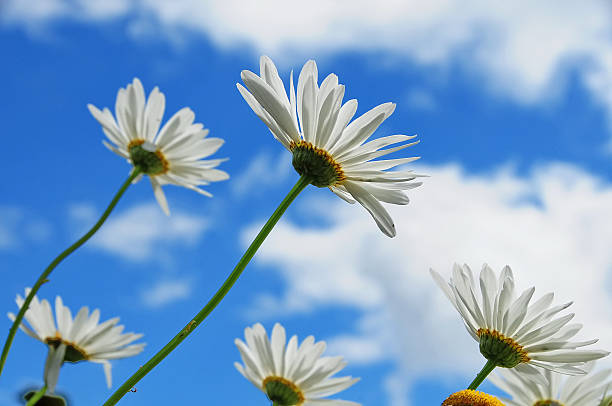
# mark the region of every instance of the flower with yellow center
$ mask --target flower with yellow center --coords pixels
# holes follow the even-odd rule
[[[491,367],[487,374],[496,366],[507,368],[515,368],[518,372],[544,383],[540,368],[572,375],[585,374],[581,366],[586,362],[607,356],[610,352],[598,350],[577,350],[577,348],[594,344],[597,340],[577,342],[569,340],[583,327],[579,324],[568,324],[575,314],[571,314],[555,317],[561,312],[570,306],[572,302],[552,307],[553,293],[546,294],[536,301],[531,301],[535,288],[528,289],[517,296],[512,270],[506,265],[497,279],[491,268],[485,264],[482,269],[479,282],[480,293],[471,270],[467,265],[461,266],[455,264],[450,282],[445,281],[437,272],[430,270],[434,279],[460,314],[469,333],[479,343],[480,351]]]
[[[442,404],[442,406],[505,406],[502,402],[493,396],[485,393],[473,390],[463,390],[450,395]]]
[[[149,176],[157,201],[165,213],[169,215],[169,208],[161,185],[172,184],[182,186],[209,197],[213,195],[199,187],[214,182],[229,179],[228,173],[215,168],[226,159],[202,160],[217,151],[225,141],[220,138],[207,137],[209,130],[203,128],[202,124],[194,123],[195,116],[192,110],[186,107],[174,114],[166,124],[160,129],[165,107],[165,97],[156,86],[146,100],[142,83],[136,77],[132,83],[118,91],[115,109],[116,121],[109,109],[100,110],[91,104],[88,105],[90,112],[101,125],[105,134],[112,143],[102,142],[106,147],[126,159],[143,173]]]
[[[124,325],[117,325],[119,318],[113,318],[99,324],[100,312],[96,308],[90,315],[88,307],[82,307],[74,319],[69,308],[63,305],[61,297],[57,296],[55,302],[55,319],[50,305],[47,300],[39,301],[35,295],[24,316],[31,328],[22,323],[20,327],[26,334],[46,344],[49,350],[44,370],[44,379],[49,393],[53,393],[58,379],[61,366],[66,362],[74,363],[82,361],[89,361],[102,364],[106,378],[107,386],[111,388],[111,365],[109,360],[129,357],[140,353],[144,347],[144,343],[129,344],[140,338],[143,334],[123,333]],[[18,294],[16,301],[20,308],[25,300]],[[15,321],[15,314],[9,313],[9,318]],[[26,294],[30,293],[27,288]]]
[[[242,71],[241,77],[246,87],[237,84],[238,89],[251,108],[269,128],[274,136],[293,154],[293,166],[300,175],[308,176],[311,184],[320,187],[327,187],[339,197],[350,203],[359,202],[372,216],[383,233],[393,238],[396,233],[393,221],[381,202],[404,205],[410,202],[405,192],[422,184],[414,181],[418,175],[409,170],[386,171],[417,159],[419,157],[406,157],[383,160],[374,160],[417,143],[405,143],[416,136],[394,135],[383,137],[366,142],[382,122],[395,111],[395,103],[385,103],[375,107],[351,122],[357,110],[357,102],[354,98],[343,104],[344,86],[338,83],[338,77],[334,74],[327,75],[319,87],[317,65],[313,60],[306,62],[299,75],[296,94],[291,74],[289,98],[273,62],[266,55],[260,58],[260,76],[248,70]]]
[[[245,337],[246,343],[239,339],[235,340],[244,365],[236,362],[235,365],[239,372],[267,395],[274,405],[281,406],[313,406],[317,405],[338,406],[360,406],[360,404],[348,401],[322,398],[335,394],[349,387],[360,379],[349,377],[331,377],[347,364],[341,357],[321,357],[326,345],[324,341],[315,342],[314,337],[310,335],[298,346],[298,338],[294,335],[286,344],[286,335],[284,327],[276,322],[269,340],[263,325],[258,323],[245,329]]]
[[[498,387],[510,395],[511,399],[502,399],[509,406],[588,406],[600,404],[606,393],[608,388],[612,388],[612,382],[609,378],[612,371],[608,369],[597,372],[593,371],[595,362],[591,362],[583,367],[589,373],[578,376],[565,376],[549,371],[544,372],[545,384],[538,383],[513,370],[500,370],[491,376],[490,380]]]

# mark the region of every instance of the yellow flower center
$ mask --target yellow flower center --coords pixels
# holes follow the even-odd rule
[[[484,329],[480,328],[477,332],[479,339],[480,347],[480,351],[483,356],[489,360],[494,361],[497,366],[508,368],[512,368],[521,363],[531,361],[527,353],[522,346],[512,339],[505,336],[495,330]]]
[[[89,356],[85,350],[78,346],[74,343],[64,340],[61,336],[57,331],[55,337],[48,337],[45,339],[45,343],[56,348],[61,344],[66,345],[66,351],[64,357],[64,362],[71,362],[73,363],[89,359]]]
[[[450,395],[442,404],[442,406],[504,406],[503,403],[493,396],[485,393],[473,390],[463,390]]]
[[[168,161],[159,149],[152,150],[153,144],[147,142],[141,139],[136,139],[129,143],[127,148],[131,159],[134,165],[140,168],[145,173],[152,176],[167,173],[170,166]]]
[[[270,400],[281,406],[301,406],[305,400],[305,396],[297,385],[290,381],[282,377],[275,376],[271,376],[264,379],[262,383],[265,392]]]
[[[343,181],[346,177],[342,169],[341,165],[337,163],[329,153],[323,149],[317,147],[308,142],[302,140],[298,142],[291,142],[290,149],[293,154],[293,165],[295,169],[299,174],[308,176],[311,180],[311,184],[320,187],[328,187]]]

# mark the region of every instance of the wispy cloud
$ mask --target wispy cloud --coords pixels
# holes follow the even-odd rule
[[[420,189],[412,192],[412,202],[406,207],[389,206],[399,234],[395,239],[384,238],[363,208],[320,197],[328,205],[329,229],[302,228],[288,221],[280,223],[255,257],[258,264],[277,269],[287,286],[284,294],[262,299],[261,318],[280,308],[285,313],[308,311],[330,305],[346,306],[360,310],[363,314],[354,334],[341,336],[331,341],[337,349],[340,345],[347,358],[362,362],[386,359],[397,360],[400,377],[408,382],[417,375],[456,373],[470,375],[481,367],[481,358],[476,345],[466,332],[455,311],[430,278],[428,271],[430,267],[448,276],[454,262],[467,263],[478,271],[485,261],[498,271],[507,263],[515,271],[518,287],[536,286],[536,296],[554,290],[557,302],[576,301],[572,308],[578,322],[584,323],[584,338],[600,337],[600,348],[612,348],[612,331],[609,327],[612,311],[609,283],[612,257],[608,242],[612,240],[612,218],[608,215],[612,204],[612,185],[573,166],[551,164],[535,169],[525,178],[506,168],[488,175],[477,176],[467,175],[459,166],[421,167],[417,171],[432,175]],[[410,385],[397,385],[399,378],[390,376],[389,389],[407,391]],[[245,240],[254,232],[254,227],[244,231]]]
[[[133,261],[146,261],[166,253],[171,249],[181,245],[193,245],[198,242],[207,228],[208,220],[204,217],[176,210],[171,216],[166,216],[157,205],[150,203],[135,206],[123,212],[115,213],[91,240],[90,246]],[[70,214],[82,227],[91,225],[95,218],[96,210],[88,205],[80,204],[70,207]]]
[[[186,279],[160,280],[152,286],[145,289],[141,292],[141,300],[144,306],[151,308],[159,308],[165,306],[174,302],[186,299],[190,297],[192,292],[192,281]]]
[[[265,151],[256,154],[243,172],[234,177],[230,185],[234,195],[240,197],[254,194],[258,194],[270,188],[279,186],[291,174],[292,170],[291,160],[292,158],[291,154],[283,150],[279,155],[273,155]]]
[[[46,221],[35,216],[21,208],[13,206],[0,206],[0,250],[8,250],[18,248],[27,243],[42,243],[46,241],[51,237],[52,231],[51,225]]]
[[[101,22],[120,18],[128,22],[128,32],[143,34],[142,27],[154,27],[148,30],[157,36],[165,32],[168,39],[175,40],[180,33],[199,33],[205,35],[223,49],[247,44],[257,52],[270,54],[293,64],[306,58],[346,50],[378,50],[408,58],[415,64],[425,66],[448,66],[450,62],[459,64],[483,79],[483,84],[520,102],[529,103],[548,99],[562,93],[566,79],[575,71],[597,100],[612,114],[612,3],[598,0],[533,2],[524,0],[494,4],[485,0],[468,2],[430,1],[338,1],[314,0],[299,6],[299,14],[283,0],[266,0],[245,3],[241,0],[228,0],[220,2],[148,0],[135,1],[49,0],[7,0],[3,4],[1,21],[7,24],[21,24],[35,31],[47,23],[69,18],[77,20]]]

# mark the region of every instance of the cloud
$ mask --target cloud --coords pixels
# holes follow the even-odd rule
[[[18,248],[26,244],[32,243],[37,244],[43,243],[51,237],[52,230],[50,225],[47,221],[40,219],[21,208],[13,206],[0,206],[0,250],[9,250]]]
[[[166,254],[169,249],[179,246],[196,244],[207,229],[208,222],[206,218],[192,214],[175,210],[171,216],[166,216],[155,203],[146,203],[131,208],[126,211],[115,213],[111,217],[91,240],[89,246],[111,253],[132,261],[145,261]],[[70,207],[70,217],[83,227],[88,227],[96,220],[98,213],[94,208],[88,205],[79,204]]]
[[[251,161],[243,172],[234,178],[231,183],[232,192],[235,196],[242,197],[247,195],[260,193],[265,190],[279,185],[288,178],[292,171],[291,161],[292,157],[291,154],[283,150],[280,154],[273,156],[266,151],[258,153]]]
[[[33,31],[60,19],[101,22],[120,18],[128,23],[128,31],[140,39],[145,31],[157,36],[163,31],[171,42],[187,32],[205,35],[223,49],[246,45],[258,53],[268,53],[293,65],[307,58],[346,50],[383,51],[388,55],[406,57],[416,64],[428,67],[435,66],[445,68],[456,62],[492,89],[525,103],[547,100],[564,91],[563,83],[574,70],[594,97],[612,113],[612,2],[589,0],[577,2],[571,0],[534,2],[526,0],[498,3],[480,0],[465,3],[442,0],[424,2],[390,0],[375,2],[366,0],[338,1],[314,0],[307,3],[297,3],[299,12],[282,0],[204,2],[197,0],[185,0],[169,2],[165,0],[114,1],[102,0],[6,0],[3,5],[2,20],[7,24],[21,24]]]
[[[260,317],[273,316],[281,311],[287,313],[306,312],[332,305],[358,309],[362,315],[352,331],[330,340],[333,348],[355,362],[371,362],[388,359],[397,361],[397,372],[388,377],[389,396],[398,399],[400,390],[406,400],[411,380],[417,376],[465,376],[466,380],[482,367],[482,359],[473,340],[465,331],[456,312],[432,281],[428,271],[430,266],[448,277],[454,262],[467,263],[477,272],[485,261],[498,271],[507,263],[514,270],[518,288],[536,287],[536,297],[550,291],[555,292],[555,302],[576,301],[570,310],[576,313],[576,321],[584,324],[582,338],[600,337],[599,348],[612,349],[610,278],[612,255],[609,244],[612,239],[612,185],[574,166],[552,163],[535,168],[527,176],[520,176],[507,166],[494,173],[476,176],[467,174],[460,166],[418,167],[418,172],[431,174],[424,185],[411,193],[412,201],[407,207],[388,206],[397,226],[398,237],[390,239],[381,234],[368,214],[359,205],[349,205],[337,199],[320,195],[328,210],[317,212],[317,216],[327,215],[330,226],[326,228],[300,227],[289,221],[282,221],[270,235],[255,258],[258,265],[278,271],[287,289],[282,294],[257,301]],[[255,225],[243,231],[244,243],[256,231]]]
[[[192,281],[184,279],[178,280],[165,280],[159,281],[154,285],[146,289],[141,292],[141,300],[144,305],[149,308],[159,308],[177,301],[186,299],[191,296],[192,290]]]

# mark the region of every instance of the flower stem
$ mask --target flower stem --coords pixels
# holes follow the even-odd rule
[[[471,390],[475,390],[494,369],[496,367],[496,363],[489,359],[485,365],[472,382],[467,389]]]
[[[28,294],[16,317],[10,329],[9,334],[4,345],[0,361],[0,376],[1,374],[13,340],[17,330],[32,300],[40,288],[44,283],[49,282],[47,278],[56,266],[69,255],[87,241],[102,225],[115,207],[119,200],[133,180],[142,172],[136,166],[125,182],[121,186],[100,218],[90,230],[77,241],[57,256],[47,267],[42,273]]]
[[[30,398],[27,403],[26,406],[34,406],[44,395],[47,389],[47,386],[45,385]]]
[[[128,391],[157,365],[171,352],[210,314],[232,287],[265,239],[274,227],[285,211],[302,190],[310,183],[310,179],[302,175],[298,181],[277,208],[269,219],[262,228],[231,273],[219,289],[209,301],[191,321],[173,338],[146,363],[142,366],[110,396],[102,406],[111,406],[116,404]]]

